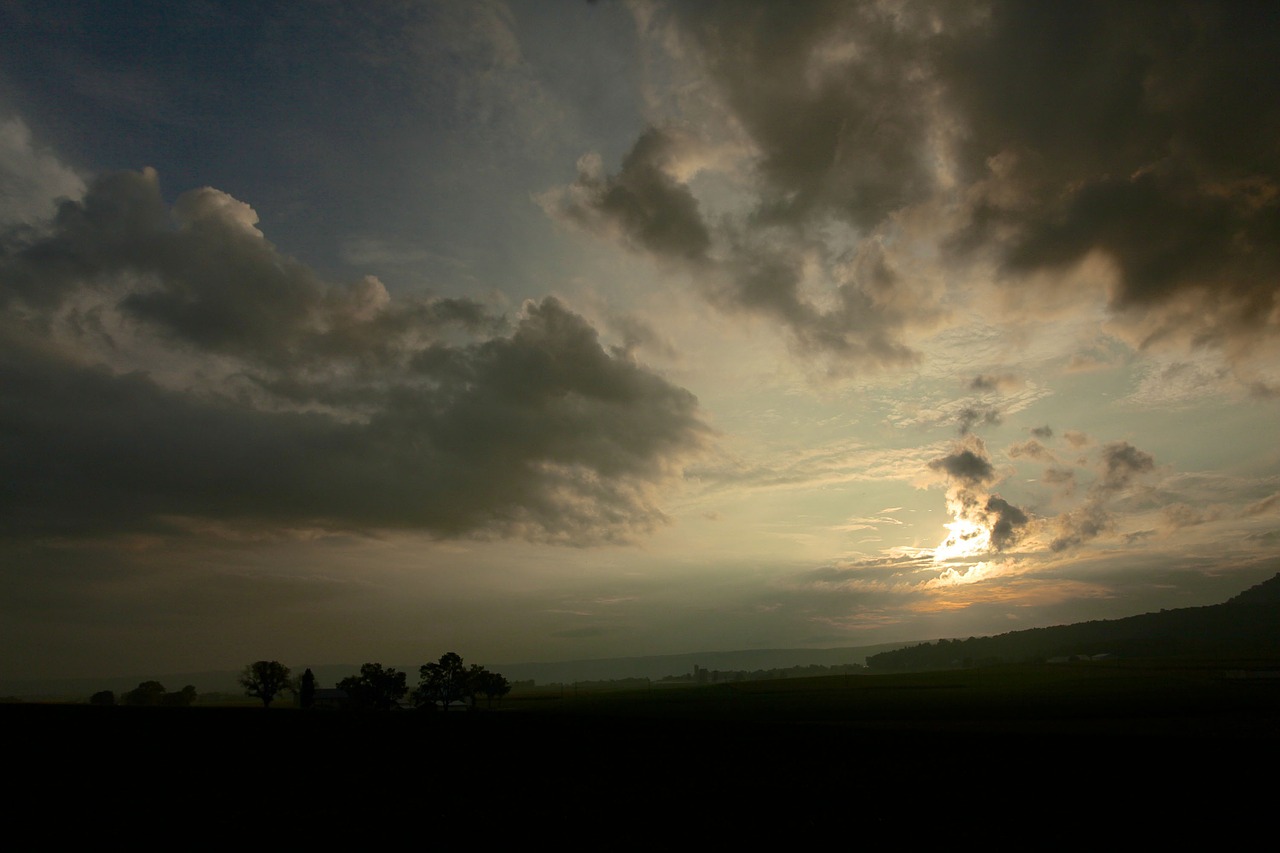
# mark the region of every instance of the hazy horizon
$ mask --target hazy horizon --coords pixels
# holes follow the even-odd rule
[[[0,679],[221,670],[256,660],[427,661],[450,649],[475,662],[560,661],[774,648],[834,648],[986,634],[1221,602],[1276,573],[1280,524],[1280,7],[1254,3],[1068,4],[905,2],[334,2],[277,6],[215,2],[3,4],[0,18]]]

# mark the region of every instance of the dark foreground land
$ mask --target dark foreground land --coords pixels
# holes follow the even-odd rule
[[[77,705],[0,705],[19,813],[53,804],[72,819],[59,832],[106,823],[116,835],[135,822],[232,839],[263,820],[280,823],[276,841],[360,830],[368,843],[420,834],[425,846],[469,836],[483,848],[538,838],[627,839],[694,832],[742,837],[782,829],[812,838],[832,827],[899,826],[916,832],[969,834],[1042,820],[1068,834],[1104,816],[1111,826],[1216,827],[1221,832],[1270,821],[1276,804],[1275,761],[1280,755],[1280,681],[1256,662],[1096,663],[872,675],[623,692],[548,691],[508,697],[490,710],[456,713],[393,712],[374,716],[280,708],[99,708]]]

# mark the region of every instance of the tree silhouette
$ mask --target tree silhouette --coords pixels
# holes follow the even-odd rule
[[[315,678],[310,668],[306,668],[301,678],[299,690],[299,704],[302,709],[306,709],[311,708],[314,702],[315,684]]]
[[[261,699],[264,709],[280,694],[290,687],[290,669],[277,661],[258,661],[246,666],[239,679],[239,683],[245,688],[245,695]]]
[[[146,681],[139,684],[137,688],[124,694],[122,698],[123,704],[134,706],[152,706],[160,704],[162,698],[166,692],[164,687],[159,681]]]
[[[109,690],[105,690],[94,693],[89,700],[89,705],[100,706],[114,706],[116,703],[116,698],[113,692]]]
[[[420,708],[432,708],[439,702],[447,711],[450,704],[460,699],[469,699],[474,707],[475,697],[480,694],[486,695],[491,706],[493,697],[503,697],[510,689],[510,684],[504,677],[476,664],[464,668],[462,658],[453,651],[441,656],[440,660],[420,667],[420,683],[413,694],[414,704]]]
[[[195,703],[197,695],[196,688],[192,685],[186,685],[181,691],[171,693],[167,692],[159,697],[159,704],[168,707],[188,707]]]
[[[380,663],[367,663],[361,666],[360,676],[351,676],[340,681],[337,686],[347,693],[349,705],[355,708],[369,710],[391,710],[408,691],[406,680],[407,674],[391,668],[384,669]]]
[[[444,709],[448,710],[450,703],[468,695],[468,674],[463,665],[462,658],[454,652],[449,652],[441,656],[438,662],[426,664],[420,667],[420,684],[413,694],[414,704],[420,708],[432,706],[437,702],[441,703]]]
[[[491,706],[493,698],[505,696],[512,688],[506,678],[479,665],[472,665],[468,671],[470,692],[473,697],[478,694],[486,695],[488,707]]]

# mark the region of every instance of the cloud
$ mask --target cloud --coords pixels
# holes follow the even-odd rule
[[[629,356],[639,349],[651,352],[665,359],[674,360],[678,358],[677,349],[664,335],[640,317],[627,314],[616,314],[608,317],[606,321],[610,331],[622,340],[621,344],[615,348],[616,353]]]
[[[932,470],[944,472],[948,478],[947,507],[954,521],[947,524],[949,535],[935,551],[935,560],[943,560],[958,556],[969,557],[993,551],[1002,551],[1020,540],[1030,518],[1025,512],[986,488],[999,478],[983,444],[976,436],[970,436],[950,454],[928,463]]]
[[[962,409],[958,414],[960,436],[970,434],[974,426],[980,425],[984,426],[999,425],[1002,421],[1001,412],[994,407],[984,407],[970,406]]]
[[[1136,483],[1139,479],[1155,470],[1155,461],[1153,456],[1124,441],[1108,442],[1101,448],[1096,465],[1097,475],[1082,505],[1057,517],[1054,522],[1057,531],[1050,544],[1051,551],[1062,551],[1075,547],[1113,529],[1115,525],[1111,505],[1118,496]],[[1045,481],[1065,485],[1068,493],[1074,488],[1074,472],[1050,469],[1045,472]],[[1172,520],[1178,517],[1175,509],[1168,517]]]
[[[1075,491],[1076,481],[1074,470],[1068,468],[1048,467],[1042,472],[1041,479],[1044,483],[1061,488],[1064,494],[1071,494]]]
[[[909,365],[919,360],[920,354],[905,342],[905,332],[916,325],[928,325],[940,313],[927,296],[916,291],[896,267],[895,260],[876,241],[866,241],[841,261],[828,264],[821,259],[822,250],[798,248],[793,234],[749,227],[729,236],[729,253],[709,279],[711,300],[724,308],[766,316],[783,324],[796,350],[805,357],[829,357],[839,373],[843,367],[870,370]],[[807,294],[815,289],[825,294],[820,302]]]
[[[1110,307],[1132,327],[1139,344],[1177,335],[1194,342],[1223,343],[1278,332],[1272,313],[1280,255],[1275,250],[1280,200],[1280,165],[1271,142],[1279,117],[1271,58],[1279,46],[1275,8],[1190,4],[1136,8],[1105,6],[1031,7],[1014,2],[992,3],[982,21],[941,34],[937,73],[966,132],[961,150],[961,170],[973,180],[967,230],[971,242],[996,249],[1012,282],[1031,272],[1064,270],[1096,252],[1109,258],[1117,271]]]
[[[1041,461],[1049,462],[1054,461],[1053,455],[1038,441],[1031,439],[1025,442],[1010,446],[1007,451],[1008,455],[1013,459],[1025,457]]]
[[[253,208],[213,188],[195,189],[166,206],[154,171],[108,175],[91,183],[82,199],[63,202],[47,232],[0,253],[0,412],[7,438],[0,450],[8,480],[0,499],[5,537],[191,530],[191,519],[255,526],[295,525],[348,530],[415,529],[437,536],[513,536],[578,545],[631,539],[665,523],[657,493],[709,437],[694,397],[621,353],[605,350],[589,323],[553,297],[527,302],[513,324],[466,299],[393,299],[376,278],[335,286],[277,250],[262,236]]]
[[[26,124],[18,118],[0,118],[0,226],[23,225],[33,227],[48,220],[54,212],[57,199],[78,197],[84,193],[84,182],[80,176],[60,162],[52,153],[38,149]]]
[[[1093,500],[1076,509],[1058,516],[1055,520],[1057,534],[1051,541],[1049,547],[1054,552],[1064,551],[1082,544],[1113,528],[1113,519],[1099,501]]]
[[[1022,541],[1033,526],[1037,533],[1035,540],[1047,544],[1050,552],[1066,551],[1098,537],[1115,528],[1114,507],[1141,479],[1155,470],[1155,457],[1122,440],[1105,444],[1098,452],[1094,465],[1095,477],[1082,503],[1057,515],[1033,519],[1029,513],[989,490],[1000,478],[983,444],[976,436],[969,436],[947,455],[928,462],[928,467],[947,476],[947,509],[953,520],[946,525],[951,533],[935,551],[935,559],[971,558],[989,551],[1002,551]],[[1072,495],[1077,487],[1075,470],[1050,465],[1042,473],[1040,481],[1054,488],[1059,499]],[[1034,439],[1009,447],[1008,454],[1011,459],[1026,458],[1048,463],[1056,462],[1054,455]],[[1174,507],[1165,513],[1170,524],[1191,524],[1191,512]]]
[[[987,392],[993,391],[1004,392],[1015,390],[1022,387],[1025,382],[1014,374],[1000,374],[1002,375],[986,374],[981,374],[974,377],[969,384],[969,388],[974,391]]]
[[[697,143],[673,128],[650,127],[637,140],[615,174],[606,174],[599,156],[590,153],[579,160],[577,178],[572,184],[543,193],[538,201],[550,216],[654,258],[661,266],[688,274],[708,301],[726,311],[768,317],[784,327],[794,348],[804,356],[831,357],[836,363],[871,368],[912,364],[919,354],[902,341],[903,332],[912,325],[931,322],[938,313],[902,277],[880,243],[869,241],[837,257],[812,239],[754,221],[726,219],[713,225],[705,220],[691,188],[680,176],[689,169],[682,163],[696,156]],[[825,292],[820,300],[810,295],[815,286]]]
[[[989,526],[992,546],[999,551],[1015,543],[1020,535],[1020,531],[1029,521],[1027,514],[998,496],[991,495],[984,508],[987,515],[987,522]]]
[[[1155,464],[1152,456],[1128,443],[1123,441],[1107,443],[1101,451],[1102,478],[1098,487],[1110,492],[1121,490],[1130,485],[1136,476],[1154,470]]]
[[[949,477],[969,487],[984,485],[996,479],[995,470],[986,454],[984,445],[975,436],[968,446],[957,447],[952,453],[929,462],[929,469],[943,472]]]
[[[1260,400],[1271,400],[1280,399],[1280,387],[1274,386],[1258,379],[1249,383],[1248,388],[1249,394],[1252,398]]]
[[[758,151],[755,166],[760,180],[757,216],[766,221],[796,223],[824,213],[836,216],[869,231],[894,212],[927,197],[934,187],[927,105],[932,97],[930,81],[919,72],[917,50],[921,44],[913,10],[890,11],[875,5],[822,2],[784,8],[767,2],[738,5],[677,4],[672,11],[681,35]]]
[[[704,218],[693,186],[663,166],[663,132],[645,130],[615,176],[601,176],[597,159],[571,189],[588,199],[561,212],[584,221],[607,219],[629,244],[663,257],[702,261],[716,253],[721,282],[706,289],[726,308],[747,308],[779,321],[807,355],[831,356],[859,369],[907,364],[919,354],[903,334],[913,323],[940,316],[938,304],[912,275],[877,288],[870,279],[841,280],[831,259],[867,243],[882,241],[887,269],[903,269],[908,234],[951,267],[971,262],[994,268],[1005,291],[1075,298],[1072,271],[1099,258],[1110,272],[1106,297],[1115,330],[1134,346],[1220,346],[1232,359],[1252,354],[1260,341],[1280,339],[1280,160],[1272,143],[1280,118],[1272,65],[1280,43],[1280,10],[1254,4],[1070,5],[1047,7],[1003,0],[982,5],[816,2],[784,7],[762,2],[646,7],[641,26],[690,67],[699,95],[675,119],[709,138],[712,127],[727,127],[742,156],[707,167],[734,182],[744,204],[724,222]],[[802,256],[820,258],[821,275],[805,289]],[[974,390],[994,390],[995,377],[980,377]],[[884,294],[893,294],[894,310],[884,312]]]
[[[1168,528],[1176,529],[1198,525],[1213,521],[1220,517],[1220,510],[1216,507],[1205,510],[1193,507],[1184,503],[1177,503],[1166,506],[1162,511]]]
[[[712,240],[692,192],[672,174],[682,140],[668,130],[651,127],[640,136],[624,159],[618,173],[606,177],[599,157],[588,155],[579,160],[577,180],[565,190],[544,195],[543,204],[552,214],[596,232],[614,235],[632,248],[663,258],[688,262],[704,261]]]
[[[1246,507],[1244,514],[1247,516],[1254,516],[1266,514],[1280,508],[1280,491],[1255,502]]]
[[[1068,430],[1063,434],[1063,438],[1074,448],[1081,448],[1089,444],[1091,440],[1087,434],[1081,431],[1073,430]]]

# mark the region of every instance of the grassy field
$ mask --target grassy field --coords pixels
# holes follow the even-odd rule
[[[1275,800],[1270,770],[1280,753],[1280,679],[1231,677],[1257,661],[1149,662],[1134,661],[991,668],[905,675],[865,675],[621,691],[527,690],[473,713],[393,713],[371,716],[238,707],[155,709],[25,705],[0,706],[0,720],[18,757],[8,767],[24,794],[50,790],[88,814],[111,815],[139,808],[228,833],[246,808],[271,803],[295,820],[322,827],[373,813],[418,821],[463,819],[579,840],[624,829],[626,838],[655,837],[693,815],[697,826],[750,836],[752,826],[785,826],[798,839],[835,825],[906,825],[922,830],[978,815],[1010,825],[1064,810],[1097,810],[1135,817],[1155,807],[1185,823],[1216,825],[1246,815],[1269,815]]]
[[[506,698],[495,707],[500,711],[659,720],[784,722],[794,724],[820,723],[879,731],[924,728],[932,732],[985,730],[992,733],[1053,734],[1080,733],[1182,737],[1206,736],[1280,738],[1280,678],[1267,678],[1268,668],[1257,661],[1130,661],[1008,666],[907,674],[869,674],[693,686],[652,686],[646,690],[582,690],[569,687],[525,691]]]

